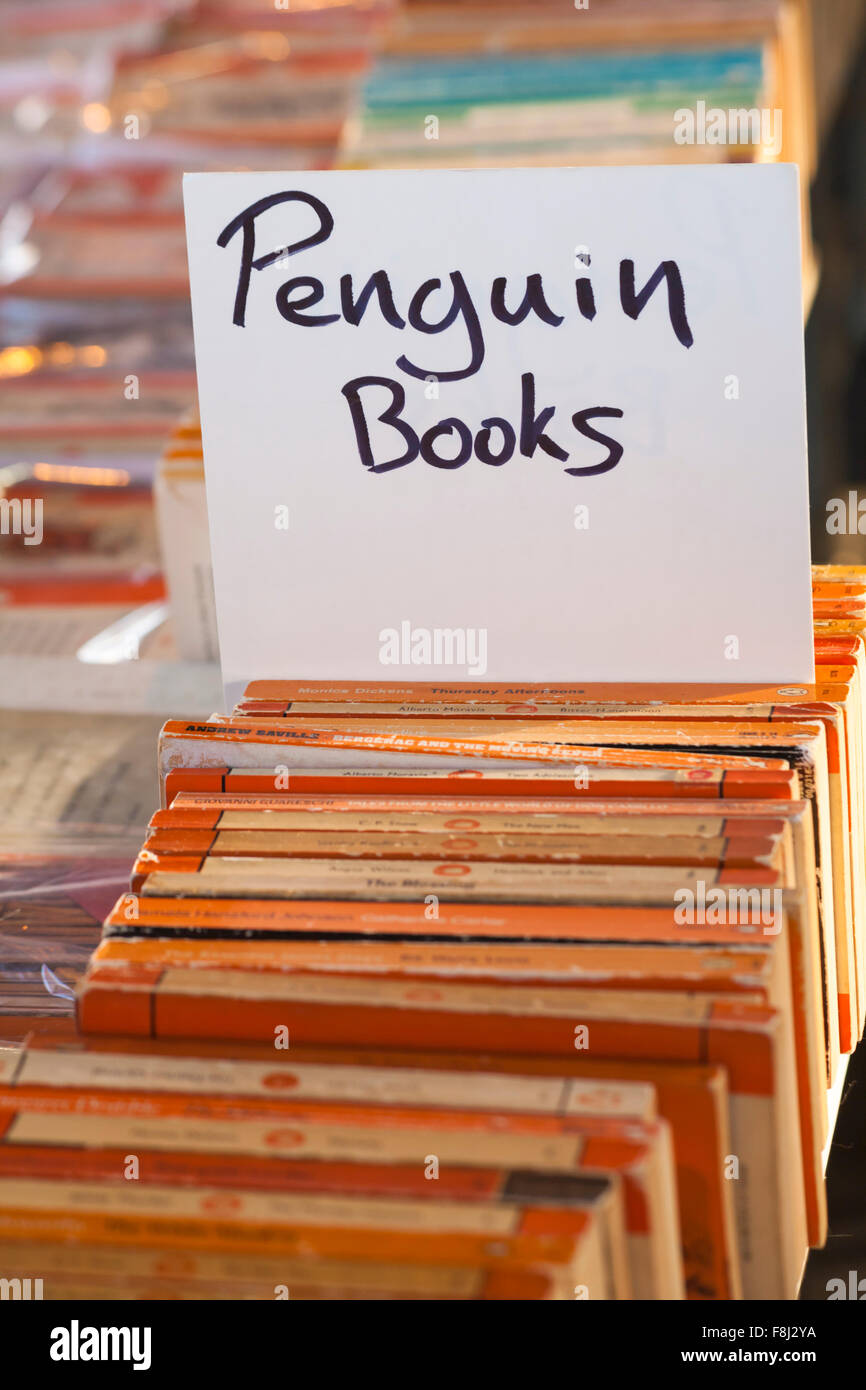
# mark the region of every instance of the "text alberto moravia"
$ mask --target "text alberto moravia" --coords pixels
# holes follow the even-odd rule
[[[518,429],[498,415],[482,419],[477,433],[456,416],[446,417],[419,436],[403,415],[407,396],[400,380],[372,374],[355,378],[340,388],[349,406],[360,459],[370,472],[382,473],[404,466],[420,457],[433,466],[446,469],[462,467],[473,455],[486,465],[503,465],[518,451],[529,459],[539,450],[564,464],[571,456],[549,429],[556,407],[537,405],[534,373],[524,372],[521,378],[521,409]],[[301,328],[321,328],[340,321],[359,327],[375,293],[381,318],[397,331],[409,328],[435,336],[460,320],[467,335],[466,365],[450,369],[416,363],[403,354],[396,359],[395,368],[412,379],[445,383],[467,379],[480,371],[486,354],[480,315],[461,271],[450,271],[450,303],[438,319],[424,313],[428,300],[443,288],[441,278],[427,279],[417,287],[403,313],[397,305],[387,270],[378,268],[357,291],[350,273],[339,277],[340,312],[309,312],[325,298],[325,286],[317,277],[300,275],[285,280],[275,294],[276,309],[285,321]],[[252,274],[327,241],[334,228],[334,216],[322,200],[301,190],[289,190],[260,199],[233,218],[217,237],[217,244],[224,248],[241,232],[241,256],[233,313],[233,324],[244,327]],[[654,292],[665,283],[671,329],[684,349],[693,345],[680,269],[674,260],[663,260],[637,289],[634,261],[623,259],[619,266],[619,299],[623,314],[636,321]],[[514,328],[531,314],[555,329],[566,320],[560,308],[549,303],[540,272],[527,274],[521,299],[509,295],[506,276],[493,278],[488,306],[494,319]],[[291,202],[304,204],[315,212],[319,225],[312,233],[269,253],[256,255],[256,220],[272,207]],[[618,465],[624,448],[616,439],[592,426],[592,419],[623,418],[623,410],[611,405],[596,405],[574,412],[570,422],[579,435],[606,448],[606,457],[588,467],[565,467],[565,473],[580,476],[603,474]],[[394,431],[403,450],[390,459],[375,459],[366,415],[370,397],[381,406],[383,390],[389,394],[384,407],[374,418]],[[586,320],[594,320],[597,310],[591,279],[583,275],[574,281],[576,313]]]

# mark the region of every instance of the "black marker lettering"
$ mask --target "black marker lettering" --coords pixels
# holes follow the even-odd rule
[[[514,429],[508,421],[500,417],[491,417],[481,421],[482,427],[475,438],[475,453],[481,462],[494,466],[499,466],[505,463],[512,457],[516,444],[516,437]],[[503,446],[499,454],[494,454],[490,448],[491,435],[494,429],[499,430],[503,437]]]
[[[596,308],[594,294],[590,278],[582,277],[575,281],[576,297],[579,311],[584,318],[591,321],[596,317]]]
[[[441,287],[441,279],[428,279],[416,291],[412,298],[407,315],[410,326],[422,332],[434,334],[444,331],[462,314],[467,331],[471,348],[471,359],[467,368],[451,371],[429,368],[420,368],[414,365],[404,356],[397,359],[396,366],[411,376],[423,380],[434,375],[439,382],[463,380],[478,371],[484,359],[485,351],[480,322],[467,286],[461,271],[449,273],[453,291],[451,306],[442,319],[435,323],[425,320],[422,313],[423,306],[428,296]]]
[[[405,402],[405,391],[401,384],[388,378],[373,376],[354,378],[340,389],[349,404],[359,454],[363,465],[373,473],[383,473],[410,463],[418,456],[420,444],[417,434],[400,418]],[[377,418],[381,423],[391,425],[401,434],[406,443],[406,451],[402,456],[377,464],[372,450],[363,406],[360,397],[360,390],[370,386],[379,386],[391,391],[391,403]]]
[[[357,297],[354,297],[352,274],[344,274],[340,281],[341,309],[346,322],[354,326],[359,326],[374,289],[377,293],[380,311],[384,319],[395,328],[404,329],[405,321],[396,309],[390,280],[385,270],[381,269],[371,275]]]
[[[238,230],[243,229],[242,250],[232,322],[239,326],[245,326],[246,305],[252,269],[258,271],[279,260],[326,241],[333,230],[334,220],[330,211],[324,203],[313,195],[297,190],[291,190],[264,198],[251,205],[229,222],[217,238],[217,245],[226,247]],[[318,214],[319,226],[315,232],[297,242],[257,258],[255,254],[255,223],[258,216],[273,207],[289,201],[304,202]]]
[[[464,465],[472,455],[473,440],[470,429],[458,417],[448,417],[426,431],[420,441],[420,454],[427,463],[439,468],[448,469],[455,469]],[[460,448],[458,454],[452,459],[444,459],[435,453],[434,444],[438,436],[456,432],[460,440]]]
[[[303,327],[314,327],[325,326],[338,320],[341,316],[337,314],[311,315],[299,311],[320,302],[324,296],[324,287],[318,279],[307,277],[296,277],[282,284],[276,293],[276,305],[279,313],[285,320]],[[302,297],[290,298],[292,291],[303,287],[309,287],[309,293]]]
[[[511,460],[517,449],[526,459],[534,459],[538,450],[564,464],[571,456],[546,430],[558,407],[553,405],[536,410],[536,376],[528,370],[521,375],[520,429],[501,416],[484,417],[477,431],[452,414],[419,435],[403,417],[407,392],[397,379],[373,375],[360,375],[341,388],[350,410],[360,460],[367,471],[383,474],[419,458],[442,470],[460,469],[474,456],[484,465],[499,467]],[[413,379],[443,383],[464,381],[479,372],[487,355],[482,324],[462,271],[452,270],[447,280],[425,278],[412,293],[403,318],[386,268],[373,271],[356,292],[353,273],[339,276],[339,312],[309,312],[326,300],[326,283],[314,276],[293,276],[276,288],[275,306],[282,319],[296,327],[317,328],[341,322],[358,329],[371,311],[381,322],[399,331],[409,327],[425,335],[441,335],[462,319],[469,350],[467,366],[449,370],[420,366],[401,355],[395,367]],[[334,229],[334,216],[321,198],[292,188],[254,202],[225,226],[216,241],[224,249],[239,232],[243,233],[232,321],[243,328],[253,273],[327,241]],[[636,322],[659,287],[665,282],[670,324],[678,341],[688,349],[695,342],[686,312],[685,291],[677,262],[663,259],[639,290],[635,283],[635,261],[623,258],[619,263],[620,304],[624,315]],[[548,302],[541,271],[527,274],[517,292],[510,295],[508,277],[500,274],[490,280],[489,308],[493,319],[511,328],[521,325],[531,317],[556,328],[566,321]],[[257,219],[273,208],[292,202],[306,204],[318,222],[311,232],[286,246],[256,255]],[[624,455],[624,446],[589,423],[598,419],[623,419],[622,409],[598,405],[575,412],[570,418],[576,433],[608,450],[605,459],[591,466],[565,468],[567,474],[582,477],[604,474],[616,467]],[[376,463],[368,420],[393,428],[402,439],[403,453]],[[582,320],[591,322],[598,316],[593,286],[587,274],[574,279],[576,310]],[[389,402],[378,415],[366,414],[364,391],[369,388],[384,388]],[[428,300],[444,289],[446,306],[439,318],[426,315]],[[443,449],[457,450],[452,458],[436,452],[441,440]],[[576,324],[574,301],[567,311]]]
[[[526,276],[526,292],[517,310],[509,311],[505,304],[505,293],[507,286],[507,278],[503,276],[494,279],[491,290],[491,310],[495,318],[511,326],[519,324],[524,321],[530,312],[534,312],[538,318],[552,326],[559,326],[564,321],[563,316],[555,313],[546,302],[541,273],[534,273]]]
[[[564,461],[570,456],[557,443],[544,433],[544,428],[555,413],[555,407],[547,407],[536,415],[535,408],[535,385],[533,373],[526,373],[521,376],[522,398],[520,439],[520,450],[523,455],[530,458],[534,456],[535,450],[539,447],[551,457]]]
[[[667,281],[669,318],[678,341],[687,348],[693,345],[693,337],[686,315],[684,289],[676,261],[666,260],[661,263],[640,292],[636,294],[634,261],[624,259],[620,264],[620,297],[623,310],[631,318],[636,320],[651,296],[663,279]]]
[[[576,430],[585,437],[608,447],[609,451],[607,458],[599,464],[584,468],[568,468],[563,471],[574,476],[589,476],[602,474],[614,468],[623,456],[623,446],[617,441],[591,427],[587,422],[590,417],[613,418],[622,418],[624,413],[621,409],[608,407],[593,407],[575,413],[572,417],[572,422]]]

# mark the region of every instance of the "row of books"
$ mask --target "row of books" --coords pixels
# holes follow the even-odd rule
[[[559,165],[728,160],[734,157],[751,159],[764,148],[750,146],[748,129],[735,131],[733,143],[676,143],[674,113],[683,109],[769,108],[767,56],[761,46],[657,51],[626,50],[592,51],[582,45],[537,52],[502,53],[485,44],[477,55],[422,57],[390,56],[380,61],[367,85],[363,120],[346,157],[357,165],[399,168],[423,163],[449,167],[486,167],[532,163]],[[572,38],[580,38],[580,14],[573,16]]]
[[[702,0],[685,4],[675,0],[649,6],[637,0],[605,0],[591,5],[551,0],[510,0],[496,5],[487,0],[408,0],[397,9],[384,35],[382,50],[365,83],[360,113],[344,125],[341,162],[355,168],[467,168],[781,160],[798,163],[801,172],[804,287],[807,306],[817,285],[817,269],[812,247],[807,192],[814,169],[816,138],[808,4],[776,0]]]
[[[143,0],[131,8],[120,0],[84,0],[79,4],[1,0],[0,159],[0,376],[7,384],[0,407],[0,489],[9,471],[53,463],[152,480],[154,462],[174,422],[194,401],[195,383],[182,194],[182,172],[220,169],[309,170],[334,166],[344,125],[360,101],[361,85],[393,6],[390,0],[341,0],[323,5],[302,0],[276,6],[269,0]]]
[[[50,1019],[0,1054],[0,1225],[6,1266],[43,1276],[46,1296],[325,1298],[795,1298],[808,1248],[822,1245],[828,1230],[823,1158],[833,1123],[831,1096],[866,1014],[866,897],[863,760],[866,569],[814,568],[815,685],[779,689],[300,685],[254,681],[232,715],[167,723],[158,745],[162,802],[78,990],[77,1025]]]
[[[622,163],[728,159],[784,159],[799,163],[806,183],[814,171],[816,139],[809,3],[790,4],[785,0],[666,0],[649,8],[639,0],[603,0],[598,4],[562,5],[560,1],[404,0],[384,32],[382,51],[366,83],[360,119],[349,123],[343,136],[347,157],[365,165],[394,162],[399,154],[426,162],[461,162]],[[747,123],[723,130],[716,113],[757,109],[777,118],[756,130]],[[695,117],[694,139],[676,133],[676,117],[685,109]],[[429,118],[439,114],[434,131]]]

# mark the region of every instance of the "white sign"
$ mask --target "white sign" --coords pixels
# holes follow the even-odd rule
[[[797,174],[792,165],[470,171],[191,174],[184,181],[204,453],[224,680],[232,697],[250,678],[458,682],[804,682],[813,676]]]

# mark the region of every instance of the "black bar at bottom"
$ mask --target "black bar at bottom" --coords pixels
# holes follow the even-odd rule
[[[18,1374],[32,1372],[60,1381],[81,1374],[91,1378],[106,1368],[115,1377],[138,1373],[140,1377],[192,1370],[215,1377],[214,1384],[279,1374],[281,1384],[297,1383],[299,1375],[332,1384],[342,1365],[355,1380],[366,1371],[388,1382],[426,1380],[437,1371],[488,1386],[499,1361],[511,1383],[520,1376],[520,1363],[528,1356],[535,1383],[594,1369],[615,1381],[625,1372],[664,1376],[676,1367],[698,1374],[708,1365],[731,1371],[756,1366],[771,1370],[807,1367],[825,1378],[836,1369],[861,1378],[865,1320],[857,1299],[804,1303],[647,1303],[473,1304],[449,1302],[293,1302],[289,1299],[270,1302],[0,1302],[0,1331]]]

